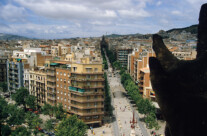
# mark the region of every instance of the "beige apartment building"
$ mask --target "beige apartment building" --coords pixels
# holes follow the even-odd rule
[[[102,125],[102,121],[104,113],[104,79],[103,75],[104,73],[102,70],[102,63],[100,62],[93,62],[89,61],[89,58],[83,58],[82,57],[81,62],[75,63],[77,62],[73,62],[66,68],[57,68],[56,71],[56,77],[57,103],[62,103],[64,108],[71,114],[75,114],[87,124],[92,125]]]
[[[29,80],[29,88],[30,94],[34,95],[35,97],[36,95],[37,101],[40,105],[44,105],[44,104],[47,100],[47,87],[46,89],[47,84],[46,80],[47,76],[44,69],[42,70],[38,69],[34,69],[29,72],[30,73]]]

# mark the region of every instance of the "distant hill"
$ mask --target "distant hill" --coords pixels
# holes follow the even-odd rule
[[[16,35],[8,34],[7,34],[0,33],[0,40],[26,40],[31,39],[23,36]]]
[[[198,29],[198,25],[193,25],[188,27],[182,28],[177,28],[171,29],[165,32],[169,33],[173,32],[180,33],[183,31],[190,32],[192,34],[197,34],[198,30],[196,29]]]

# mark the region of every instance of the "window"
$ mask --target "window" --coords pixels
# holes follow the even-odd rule
[[[59,90],[57,90],[57,93],[59,93]]]
[[[97,75],[96,74],[94,78],[97,79]]]
[[[70,93],[68,93],[68,96],[70,96]]]
[[[89,79],[92,77],[90,75],[86,75],[86,78]]]
[[[97,99],[99,97],[96,95],[95,94],[94,99]]]
[[[87,113],[90,113],[92,111],[89,109],[87,109]]]
[[[62,89],[62,84],[60,86]]]
[[[95,108],[97,106],[97,102],[95,102],[94,104]]]
[[[62,72],[60,72],[60,75],[62,75]]]
[[[59,84],[57,84],[57,87],[59,87]]]
[[[92,73],[92,68],[86,68],[86,72],[90,73],[91,71]]]
[[[64,83],[66,83],[66,79],[64,79]]]
[[[95,109],[94,108],[94,112],[97,112],[99,110]]]
[[[62,96],[61,98],[61,102],[63,100]]]
[[[68,103],[70,103],[70,100],[68,98]]]
[[[98,72],[98,68],[95,68],[94,71],[97,72]]]
[[[78,67],[73,67],[73,71],[76,72],[77,68]]]
[[[66,92],[63,94],[66,95]]]
[[[87,100],[91,99],[90,98],[90,96],[87,96]]]
[[[67,108],[66,103],[64,107],[66,108],[66,106]]]
[[[57,78],[57,81],[59,81],[59,78]]]
[[[87,82],[87,86],[90,86],[90,82]]]
[[[66,89],[66,86],[64,84],[64,89]]]
[[[57,72],[57,76],[59,73],[60,72]]]
[[[63,94],[62,90],[61,93],[62,94]]]
[[[59,96],[57,98],[59,101]]]
[[[66,98],[64,100],[66,103]]]
[[[62,78],[60,78],[60,81],[62,81]]]
[[[68,77],[70,77],[70,74],[68,72]]]
[[[66,76],[66,73],[64,71],[64,76]]]

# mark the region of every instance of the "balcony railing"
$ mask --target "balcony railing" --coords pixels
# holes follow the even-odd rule
[[[75,71],[71,72],[71,73],[76,74],[78,74],[82,75],[80,74],[85,75],[92,74],[90,75],[99,74],[104,74],[104,72],[73,72]]]
[[[71,77],[71,80],[78,81],[83,81],[81,82],[90,81],[104,81],[106,79],[102,78],[81,78]]]
[[[71,107],[74,107],[80,109],[91,109],[104,108],[104,105],[100,105],[94,106],[95,105],[91,106],[93,105],[89,106],[83,105],[74,104],[70,104]]]
[[[56,85],[54,84],[55,85],[47,84],[47,87],[52,88],[56,88]]]
[[[47,75],[51,76],[55,76],[55,72],[47,72]]]
[[[90,102],[102,102],[105,100],[103,98],[91,99],[82,99],[79,97],[73,98],[75,97],[70,97],[70,100],[76,101],[81,103]]]
[[[92,112],[88,113],[80,112],[81,111],[77,112],[72,110],[70,110],[70,112],[75,114],[78,115],[82,116],[86,116],[99,115],[104,115],[104,112]]]
[[[47,81],[54,82],[56,82],[56,79],[54,78],[47,78]]]
[[[71,93],[74,94],[78,95],[79,96],[88,96],[99,95],[103,95],[105,93],[103,92],[82,92],[70,90]]]
[[[100,88],[104,88],[104,86],[102,85],[93,86],[91,85],[79,85],[75,84],[77,85],[72,85],[72,87],[84,89],[89,89]]]

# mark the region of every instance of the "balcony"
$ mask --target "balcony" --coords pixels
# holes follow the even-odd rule
[[[70,112],[77,115],[83,116],[87,116],[100,115],[104,115],[104,112],[89,112],[91,113],[78,112],[71,110]]]
[[[47,81],[52,82],[56,82],[56,79],[54,78],[47,78]]]
[[[103,92],[81,92],[83,93],[76,91],[71,90],[69,91],[73,94],[75,94],[79,96],[90,96],[99,95],[103,95],[105,93]]]
[[[52,84],[47,84],[47,87],[52,88],[56,88],[56,85],[54,84],[50,85]]]
[[[91,109],[104,108],[104,105],[98,105],[96,106],[92,105],[94,106],[90,105],[92,106],[82,105],[74,104],[70,104],[71,107],[74,107],[80,109]]]
[[[51,76],[55,76],[55,72],[47,72],[47,75]]]
[[[81,75],[89,75],[87,74],[91,75],[100,74],[104,74],[104,72],[72,72],[70,73]]]
[[[48,95],[47,99],[49,99],[53,101],[56,101],[56,98],[54,97],[49,97]]]
[[[82,103],[89,102],[102,102],[105,100],[103,98],[93,99],[87,99],[83,98],[81,99],[80,97],[74,98],[75,97],[70,97],[70,101],[71,100]]]
[[[71,80],[78,81],[83,81],[81,82],[90,81],[104,81],[106,79],[102,78],[81,78],[71,77]]]
[[[85,85],[80,85],[74,84],[76,85],[72,85],[72,87],[83,89],[91,89],[100,88],[104,88],[104,86],[102,85],[97,86]]]

